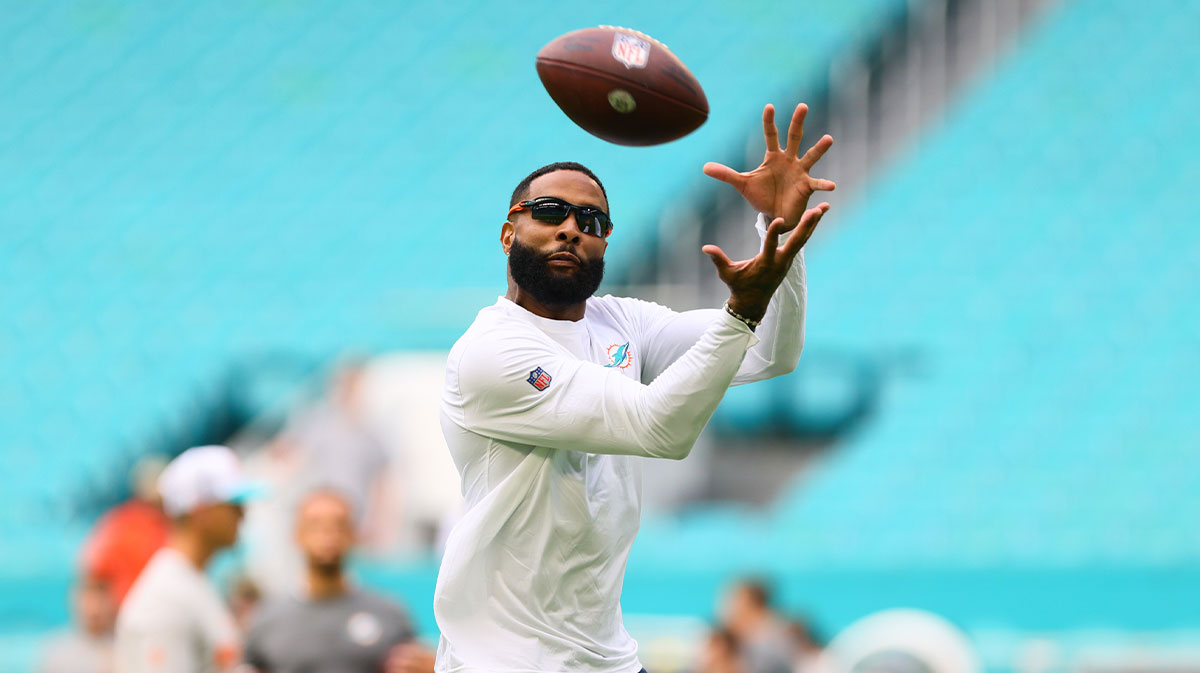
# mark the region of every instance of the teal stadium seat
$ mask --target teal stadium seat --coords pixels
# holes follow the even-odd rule
[[[874,609],[902,604],[929,607],[968,625],[1000,623],[1055,629],[1081,624],[1144,628],[1195,626],[1200,539],[1188,522],[1200,515],[1200,471],[1195,470],[1200,382],[1200,308],[1193,299],[1200,284],[1200,138],[1195,121],[1200,113],[1200,4],[1181,1],[1153,5],[1080,0],[1054,5],[992,70],[968,88],[943,121],[879,175],[861,203],[828,223],[810,250],[808,349],[835,346],[870,353],[915,347],[923,362],[914,372],[884,379],[876,414],[764,514],[766,533],[757,541],[764,564],[784,580],[792,597],[832,629]],[[687,531],[640,538],[630,572],[654,573],[646,558],[666,567]]]
[[[229,363],[257,353],[284,352],[323,361],[344,350],[447,348],[478,309],[504,290],[504,270],[495,239],[512,186],[533,167],[570,158],[591,165],[607,183],[617,229],[611,252],[613,276],[653,240],[661,216],[704,185],[702,162],[739,157],[766,101],[790,105],[798,94],[815,95],[833,57],[866,43],[907,4],[901,0],[856,0],[831,3],[654,2],[610,7],[598,3],[370,2],[151,3],[69,0],[51,3],[3,2],[0,126],[0,291],[0,432],[6,477],[0,496],[0,533],[9,552],[0,561],[4,593],[21,599],[0,621],[35,630],[65,617],[60,598],[36,593],[31,576],[69,577],[84,521],[70,521],[72,498],[101,480],[118,480],[127,457],[158,439],[181,436],[211,400]],[[608,145],[574,128],[545,95],[533,69],[535,52],[558,33],[603,22],[632,25],[669,44],[706,86],[713,113],[696,134],[665,147],[633,149]]]

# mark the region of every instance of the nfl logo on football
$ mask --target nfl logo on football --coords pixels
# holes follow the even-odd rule
[[[650,54],[650,43],[635,36],[623,33],[617,33],[614,37],[612,48],[612,56],[627,68],[645,68]]]

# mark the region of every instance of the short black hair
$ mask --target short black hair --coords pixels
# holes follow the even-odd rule
[[[562,161],[545,165],[533,171],[522,180],[513,191],[510,201],[510,208],[520,202],[527,199],[529,195],[531,183],[537,178],[550,173],[563,170],[575,171],[582,173],[594,181],[600,188],[607,207],[608,203],[606,190],[598,177],[587,167],[577,162],[569,161]]]

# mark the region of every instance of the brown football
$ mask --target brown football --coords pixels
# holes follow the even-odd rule
[[[536,67],[542,82],[550,96],[569,118],[586,131],[604,140],[621,145],[642,146],[664,143],[687,135],[705,122],[709,111],[707,99],[699,83],[689,70],[665,45],[642,33],[622,27],[600,26],[573,31],[551,41],[538,52]]]

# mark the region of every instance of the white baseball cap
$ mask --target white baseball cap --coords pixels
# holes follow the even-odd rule
[[[174,517],[186,514],[204,505],[220,503],[242,504],[260,493],[260,486],[246,478],[236,455],[230,448],[217,445],[188,448],[168,464],[158,479],[158,490],[162,498],[164,510],[170,516]]]

